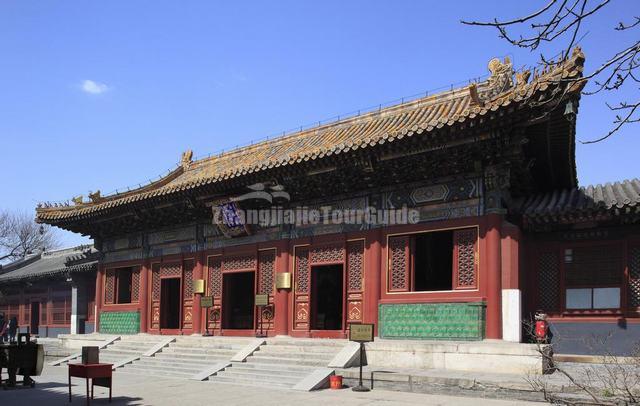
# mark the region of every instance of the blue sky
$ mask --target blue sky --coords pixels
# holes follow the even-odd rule
[[[460,25],[459,20],[518,16],[531,11],[539,2],[322,1],[241,2],[87,1],[40,2],[4,0],[0,5],[0,134],[3,168],[0,208],[30,211],[42,200],[58,201],[99,188],[103,193],[144,182],[174,167],[183,151],[191,147],[197,157],[340,114],[484,75],[491,57],[510,55],[516,67],[535,64],[539,55],[510,47],[490,29]],[[578,172],[580,184],[598,183],[640,176],[637,154],[640,146],[637,127],[628,127],[611,139],[595,145],[577,145]],[[632,36],[616,34],[611,28],[617,21],[630,16],[634,0],[616,0],[588,25],[589,34],[582,41],[589,69],[609,55],[612,44],[629,44]],[[612,117],[603,103],[638,92],[631,88],[620,95],[582,98],[578,120],[578,140],[587,140],[607,133]],[[85,241],[82,237],[62,232],[65,246]],[[549,56],[557,49],[545,49]]]

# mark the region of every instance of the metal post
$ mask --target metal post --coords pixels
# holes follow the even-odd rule
[[[352,388],[352,391],[359,392],[367,392],[371,390],[369,388],[364,386],[363,383],[363,363],[364,343],[360,341],[359,358],[360,358],[359,365],[359,382],[358,386]]]

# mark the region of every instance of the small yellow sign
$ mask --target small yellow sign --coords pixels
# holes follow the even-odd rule
[[[349,333],[349,340],[359,342],[370,342],[374,341],[374,324],[350,324]]]
[[[276,289],[290,289],[291,287],[291,273],[287,272],[283,272],[281,273],[276,273]]]
[[[205,308],[214,306],[213,305],[213,297],[211,296],[202,296],[200,299],[200,307]]]
[[[205,280],[203,279],[195,279],[197,280],[193,280],[193,289],[194,293],[199,294],[204,294],[205,292]]]
[[[268,305],[268,295],[264,294],[256,294],[255,297],[255,305],[258,306],[264,306]]]

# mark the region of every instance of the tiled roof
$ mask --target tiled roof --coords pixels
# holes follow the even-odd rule
[[[539,195],[530,196],[523,201],[519,210],[528,221],[552,217],[566,217],[576,219],[590,217],[599,212],[627,213],[631,211],[640,212],[640,179],[632,179],[618,182],[587,186],[579,188],[559,190]]]
[[[0,283],[5,282],[14,282],[25,279],[29,279],[45,277],[68,273],[88,271],[97,269],[98,253],[92,246],[81,246],[77,247],[52,251],[34,255],[23,260],[19,260],[4,266],[0,270]]]
[[[550,71],[537,75],[528,83],[528,74],[524,80],[520,76],[514,85],[512,81],[513,71],[509,62],[502,63],[494,59],[490,64],[491,76],[487,81],[384,109],[242,148],[219,155],[193,162],[188,158],[183,165],[156,183],[128,192],[103,197],[71,206],[39,207],[36,212],[38,221],[50,223],[87,217],[116,207],[151,198],[170,194],[273,168],[296,164],[392,142],[416,135],[427,136],[435,130],[481,116],[520,102],[531,100],[533,95],[557,84],[560,78],[581,78],[584,55],[577,47],[571,58]],[[580,91],[581,84],[573,85],[569,88],[570,92]]]

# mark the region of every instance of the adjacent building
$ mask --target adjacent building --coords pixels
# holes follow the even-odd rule
[[[44,337],[56,337],[60,334],[79,333],[92,333],[95,328],[95,284],[98,265],[99,253],[91,246],[81,246],[73,248],[49,251],[29,256],[21,260],[0,267],[0,312],[9,318],[16,317],[21,331]]]

